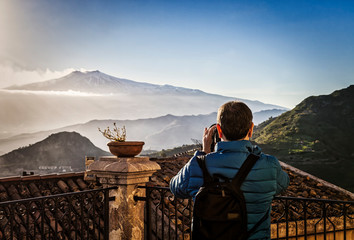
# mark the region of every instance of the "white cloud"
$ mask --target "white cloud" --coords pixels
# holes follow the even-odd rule
[[[62,77],[78,69],[68,68],[61,71],[54,71],[48,68],[44,70],[39,69],[35,70],[30,70],[22,68],[10,63],[0,63],[0,88],[4,88],[13,85],[20,85],[27,84],[35,82],[39,82],[48,80]],[[84,69],[79,69],[81,71],[87,71]]]

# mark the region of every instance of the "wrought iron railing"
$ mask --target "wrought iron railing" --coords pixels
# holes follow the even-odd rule
[[[278,196],[272,201],[272,210],[271,215],[272,223],[271,227],[272,239],[333,239],[346,240],[350,231],[354,231],[354,201],[341,201],[318,199],[310,199]],[[142,187],[146,189],[146,197],[135,199],[146,201],[146,213],[145,218],[146,226],[145,239],[190,239],[191,226],[193,203],[192,199],[176,199],[167,187]]]
[[[354,201],[344,201],[320,199],[294,198],[293,197],[276,197],[272,204],[272,239],[331,239],[346,240],[348,236],[353,236],[354,226]]]
[[[0,239],[32,239],[89,239],[108,240],[109,228],[109,190],[117,188],[115,187],[60,194],[55,195],[0,202]]]
[[[190,234],[192,219],[192,215],[193,201],[190,199],[183,199],[175,198],[174,196],[167,187],[149,187],[141,186],[140,188],[146,188],[146,197],[135,197],[135,200],[139,200],[146,201],[145,214],[145,239],[149,240],[154,239],[190,239]]]

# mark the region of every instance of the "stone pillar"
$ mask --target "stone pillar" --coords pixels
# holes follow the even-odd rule
[[[110,230],[109,237],[110,240],[118,240],[144,239],[144,201],[135,201],[134,196],[144,197],[145,190],[137,188],[140,185],[144,185],[149,181],[149,177],[161,167],[155,162],[149,161],[149,157],[118,158],[113,156],[108,157],[102,157],[90,165],[88,170],[90,174],[94,174],[99,181],[105,187],[118,186],[118,190],[110,190],[110,197],[115,197],[115,201],[111,201],[109,205],[110,207],[109,226]]]

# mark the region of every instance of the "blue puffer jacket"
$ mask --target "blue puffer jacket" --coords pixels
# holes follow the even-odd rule
[[[273,156],[267,155],[262,153],[260,148],[252,145],[250,141],[244,140],[240,141],[219,142],[216,146],[216,152],[211,153],[206,156],[206,165],[208,170],[211,175],[215,174],[219,174],[232,179],[236,174],[245,160],[251,152],[260,156],[260,157],[250,172],[241,187],[245,197],[248,216],[248,229],[250,229],[263,217],[271,206],[271,202],[274,196],[287,188],[289,184],[289,176],[282,170],[278,160]],[[184,198],[194,197],[203,183],[202,171],[197,163],[196,156],[203,154],[197,150],[194,157],[180,170],[178,174],[171,179],[170,184],[170,188],[175,197]],[[270,239],[270,215],[256,230],[248,239]]]

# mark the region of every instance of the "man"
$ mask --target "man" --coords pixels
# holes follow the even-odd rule
[[[172,192],[176,197],[183,198],[195,197],[199,189],[203,184],[203,176],[202,171],[197,162],[196,156],[201,155],[206,155],[205,162],[210,175],[219,174],[231,179],[235,176],[239,169],[250,153],[260,156],[245,180],[241,186],[246,202],[248,222],[248,230],[252,228],[267,212],[270,209],[272,200],[275,195],[286,189],[289,184],[289,176],[282,170],[278,160],[273,156],[262,153],[260,147],[251,145],[250,138],[252,137],[254,125],[252,121],[253,117],[251,111],[246,104],[238,101],[232,101],[226,103],[219,108],[217,116],[217,125],[210,128],[205,128],[203,138],[203,151],[197,151],[187,164],[170,180],[170,188]],[[270,210],[268,216],[257,228],[248,239],[270,239]],[[217,143],[215,152],[211,152],[210,148],[212,141],[212,135],[216,128],[221,141]]]

